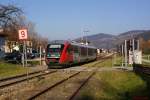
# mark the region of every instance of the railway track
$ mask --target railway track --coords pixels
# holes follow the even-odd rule
[[[81,71],[77,72],[73,74],[68,77],[63,79],[52,85],[42,90],[28,98],[27,100],[33,100],[48,92],[51,91],[52,91],[52,89],[57,87],[69,80],[77,76],[82,72],[86,72],[84,71]],[[68,99],[69,100],[73,100],[76,95],[77,95],[80,90],[89,80],[90,79],[94,76],[97,70],[97,68],[93,70],[92,74],[88,75],[89,76],[85,79],[84,80],[81,84],[71,95]],[[98,62],[92,65],[93,66],[95,66],[100,63],[104,61],[103,59],[102,61],[98,61]],[[88,68],[84,69],[85,70]]]
[[[26,76],[27,74],[20,74],[22,75],[18,75],[5,78],[0,79],[0,82],[8,81],[9,80],[18,78]],[[30,75],[42,72],[43,71],[44,72],[46,70],[40,70],[42,71],[37,71],[29,73],[28,74],[29,75]]]
[[[50,78],[49,77],[49,76],[46,76],[47,78],[44,78],[45,81],[49,81],[46,79],[49,78],[50,80],[49,80],[51,83],[46,86],[45,85],[41,85],[35,86],[40,89],[32,88],[30,92],[30,89],[29,92],[25,92],[26,97],[24,98],[19,99],[22,100],[27,100],[25,99],[30,100],[35,99],[44,94],[48,92],[49,91],[53,91],[52,89],[56,87],[58,87],[62,84],[66,83],[69,80],[77,76],[81,77],[80,76],[79,74],[81,74],[83,72],[87,72],[89,68],[85,68],[84,70],[76,72],[76,74],[73,70],[73,74],[71,73],[70,75],[70,72],[66,78],[63,78],[65,77],[59,78],[59,81],[56,77],[56,82],[51,82],[52,81],[54,81]],[[51,73],[57,72],[55,71],[57,70],[46,73],[40,72],[41,73],[35,72],[37,74],[32,74],[27,77],[23,75],[12,78],[11,78],[0,80],[0,90],[2,87],[2,89],[6,87],[14,85],[18,83],[20,83],[24,81],[34,79],[34,78],[50,74]],[[77,95],[80,90],[88,81],[88,80],[92,78],[92,76],[96,73],[96,69],[97,68],[93,69],[92,74],[89,74],[85,75],[89,77],[84,78],[84,80],[81,84],[77,89],[74,90],[76,91],[69,96],[69,100],[71,100]],[[101,59],[103,60],[98,61],[91,66],[98,66],[96,65],[102,62],[106,60],[105,59]],[[24,96],[24,92],[19,92],[19,97],[17,96],[17,98],[17,99],[21,97],[22,93]],[[61,73],[61,76],[63,76],[61,72],[62,71],[62,72],[65,70],[60,70],[60,71],[56,71]],[[16,98],[16,97],[14,97],[15,95],[13,94],[13,97]],[[58,73],[55,74],[58,76],[60,75],[57,75]],[[53,75],[50,76],[50,77],[53,77]],[[5,95],[6,97],[8,96],[6,95]]]
[[[14,85],[15,84],[23,82],[29,80],[39,77],[54,73],[55,72],[57,71],[55,70],[56,71],[51,71],[47,72],[47,73],[42,71],[32,72],[34,73],[29,73],[27,77],[27,74],[20,75],[16,76],[3,79],[0,80],[0,89],[10,86]]]
[[[68,100],[73,100],[80,90],[82,88],[83,88],[86,83],[96,74],[97,68],[92,72],[93,73],[89,75],[88,78],[85,79],[85,80],[76,90],[69,98]],[[93,67],[102,62],[104,62],[105,59],[108,59],[106,58],[105,57],[102,61],[98,62],[91,66],[93,66]]]
[[[59,81],[51,86],[47,88],[32,96],[28,98],[28,100],[32,100],[38,97],[46,92],[50,91],[50,90],[59,85],[63,83],[69,79],[78,75],[80,72],[78,72],[74,74],[69,76],[70,77],[68,77],[64,79]]]
[[[73,100],[78,93],[85,84],[95,75],[96,71],[94,71],[91,75],[87,76],[89,77],[87,78],[86,79],[76,90],[69,98],[68,100]]]

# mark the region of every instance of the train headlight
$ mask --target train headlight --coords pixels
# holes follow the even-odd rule
[[[48,54],[47,53],[47,57],[50,57],[52,55]]]

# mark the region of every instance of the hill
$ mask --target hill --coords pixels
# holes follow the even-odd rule
[[[95,34],[93,35],[87,36],[80,38],[75,39],[76,41],[80,41],[82,39],[86,40],[86,39],[92,43],[94,45],[99,48],[104,48],[109,49],[117,47],[115,46],[119,44],[121,44],[126,38],[126,40],[134,38],[138,38],[142,37],[145,41],[146,40],[150,39],[150,30],[132,30],[127,32],[121,33],[118,35],[114,35],[102,33]]]

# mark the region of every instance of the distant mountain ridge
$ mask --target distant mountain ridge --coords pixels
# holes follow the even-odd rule
[[[149,31],[147,30],[130,30],[132,31],[128,31],[120,34],[117,36],[123,36],[130,35],[133,34],[131,35],[136,35]]]
[[[139,38],[141,37],[146,40],[150,39],[150,30],[130,30],[132,31],[125,32],[118,35],[114,35],[102,33],[100,33],[88,36],[82,37],[84,40],[86,39],[91,42],[92,42],[92,44],[99,48],[106,48],[108,49],[115,48],[115,46],[121,43],[126,39],[126,40],[134,38]],[[74,39],[77,41],[81,40],[81,38],[76,38],[78,39]]]

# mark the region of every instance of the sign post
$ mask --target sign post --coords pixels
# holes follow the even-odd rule
[[[26,66],[27,66],[27,56],[26,51],[27,53],[26,47],[27,33],[27,29],[20,29],[19,31],[18,29],[19,36],[19,40],[22,40],[23,42],[23,52],[22,59],[23,67]],[[28,72],[29,74],[28,70],[28,68],[26,72],[27,72],[27,79],[28,77]],[[28,83],[28,80],[27,81]]]
[[[24,41],[23,44],[23,51],[22,60],[23,66],[26,66],[27,64],[27,58],[26,51],[26,47],[27,33],[27,29],[20,29],[19,31],[18,29],[19,36],[19,40],[23,40]]]

